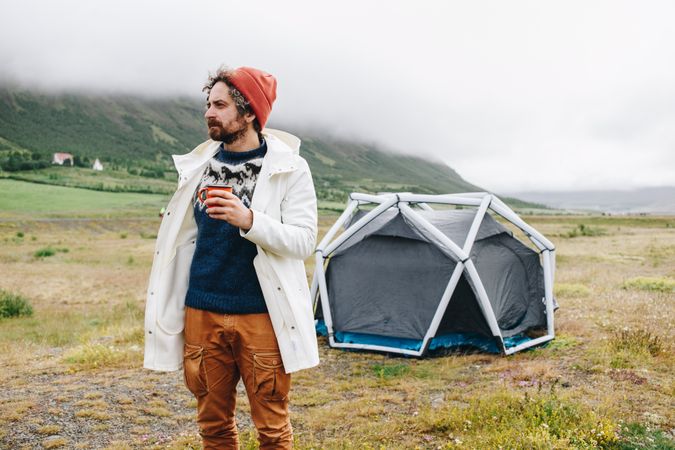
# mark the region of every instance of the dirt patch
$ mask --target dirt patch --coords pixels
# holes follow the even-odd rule
[[[101,448],[126,445],[133,448],[144,448],[170,443],[178,436],[191,436],[197,441],[196,408],[194,398],[184,386],[181,371],[169,373],[156,373],[141,369],[119,369],[73,374],[67,372],[42,374],[12,380],[10,388],[0,391],[0,404],[4,418],[1,428],[5,435],[0,440],[0,448]],[[241,429],[251,428],[250,419],[243,411],[236,417]],[[239,401],[244,403],[243,389],[240,385]]]

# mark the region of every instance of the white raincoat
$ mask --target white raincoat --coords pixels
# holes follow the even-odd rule
[[[290,373],[317,365],[319,360],[312,308],[303,260],[314,252],[317,232],[317,205],[312,179],[307,163],[299,154],[299,139],[283,131],[264,129],[267,148],[251,203],[254,217],[252,228],[246,233],[240,232],[243,237],[256,244],[258,253],[253,261],[277,339],[286,372]],[[190,266],[196,245],[197,228],[193,213],[192,198],[206,164],[217,153],[220,142],[208,140],[186,155],[173,155],[179,178],[178,187],[166,209],[158,234],[148,288],[145,317],[145,347],[144,368],[172,372],[181,368],[183,355],[184,302],[188,286]]]

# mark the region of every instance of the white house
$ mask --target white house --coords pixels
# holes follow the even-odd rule
[[[73,166],[74,162],[73,155],[69,153],[54,153],[53,156],[52,164],[56,164],[63,165],[67,162],[65,161],[70,161],[70,165]]]
[[[103,166],[98,158],[97,157],[92,167],[94,170],[101,171],[103,170]]]

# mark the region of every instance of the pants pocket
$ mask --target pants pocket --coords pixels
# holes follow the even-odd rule
[[[184,343],[184,355],[183,359],[184,367],[184,377],[185,385],[191,393],[197,397],[203,396],[208,393],[208,384],[207,375],[204,362],[204,356],[205,350],[200,346]]]
[[[284,370],[280,354],[277,352],[253,352],[254,371],[253,376],[256,396],[268,401],[281,401],[287,399],[290,388],[290,374],[286,374]]]

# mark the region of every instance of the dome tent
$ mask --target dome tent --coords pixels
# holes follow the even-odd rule
[[[374,195],[352,193],[345,210],[318,246],[312,288],[318,332],[327,335],[330,347],[363,349],[421,356],[436,348],[469,345],[508,354],[549,341],[554,337],[553,312],[556,306],[552,291],[555,267],[555,249],[552,243],[521,219],[497,197],[488,193],[469,193],[442,195],[421,195],[406,193]],[[526,246],[488,213],[488,209],[501,216],[524,232],[538,250]],[[523,333],[534,328],[546,328],[546,335],[532,339]],[[461,205],[462,209],[435,210],[429,205]],[[376,206],[371,210],[362,210],[360,206]],[[334,238],[344,225],[343,234]]]

